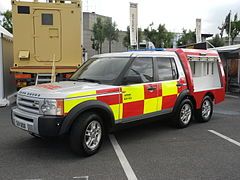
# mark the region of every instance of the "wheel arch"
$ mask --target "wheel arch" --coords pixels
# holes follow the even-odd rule
[[[209,96],[212,100],[213,102],[215,99],[215,97],[213,93],[211,92],[207,92],[203,98],[203,99],[207,96]]]
[[[60,135],[69,132],[73,124],[80,115],[86,112],[94,112],[98,114],[103,120],[104,125],[106,130],[109,131],[113,126],[115,124],[114,115],[111,109],[107,104],[97,100],[91,100],[79,104],[77,105],[73,108],[71,110],[68,114],[63,122],[62,126],[60,130]]]
[[[184,90],[179,94],[173,109],[173,112],[174,114],[178,112],[177,111],[181,103],[184,99],[189,99],[192,103],[194,111],[196,108],[196,101],[194,97],[190,95],[189,90],[185,89],[187,90]]]

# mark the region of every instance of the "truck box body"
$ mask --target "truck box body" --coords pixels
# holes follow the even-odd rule
[[[53,60],[56,68],[56,73],[63,73],[74,72],[81,63],[82,58],[81,35],[81,5],[79,1],[76,1],[68,3],[62,3],[58,2],[52,3],[14,1],[12,3],[14,42],[14,64],[11,70],[12,72],[33,73],[52,73]]]

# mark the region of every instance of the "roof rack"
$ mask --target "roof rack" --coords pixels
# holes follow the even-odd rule
[[[133,49],[128,51],[128,52],[141,51],[163,51],[166,49],[162,48],[148,48],[144,49]]]

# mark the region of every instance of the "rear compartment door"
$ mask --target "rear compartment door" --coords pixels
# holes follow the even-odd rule
[[[46,62],[52,62],[54,58],[56,62],[61,60],[61,16],[60,11],[56,10],[43,10],[39,9],[34,11],[34,16],[33,20],[34,28],[34,48],[35,58],[37,61]]]

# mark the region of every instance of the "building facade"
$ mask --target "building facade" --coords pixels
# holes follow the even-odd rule
[[[87,53],[87,57],[89,58],[96,54],[98,54],[98,52],[92,48],[92,43],[93,43],[91,39],[93,39],[93,27],[97,20],[97,18],[101,18],[103,22],[107,20],[111,20],[112,22],[112,18],[110,17],[99,15],[93,12],[92,13],[88,12],[84,12],[83,15],[83,46]],[[124,31],[119,31],[119,35],[118,42],[114,41],[112,43],[112,52],[120,52],[127,51],[127,48],[123,46],[123,40],[126,35],[126,32]],[[104,53],[108,53],[109,51],[109,44],[106,38],[103,44],[102,51]]]

